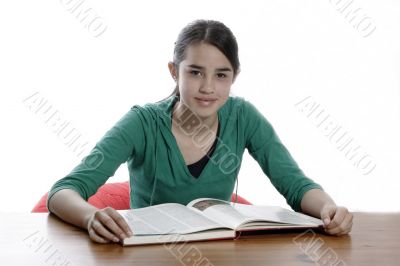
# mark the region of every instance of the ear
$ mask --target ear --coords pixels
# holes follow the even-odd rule
[[[178,71],[173,62],[168,62],[168,67],[171,75],[174,80],[176,81],[178,76]]]

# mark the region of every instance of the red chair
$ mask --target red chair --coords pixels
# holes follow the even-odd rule
[[[117,210],[124,210],[130,208],[130,195],[129,182],[127,181],[125,182],[111,183],[107,183],[100,187],[97,192],[88,199],[88,202],[92,205],[98,208],[112,207]],[[46,205],[48,193],[44,194],[39,201],[31,211],[35,213],[40,212],[49,212]],[[237,200],[238,203],[247,204],[251,204],[250,202],[243,198],[238,195]],[[232,194],[231,201],[234,202],[236,197],[235,198],[235,194]]]

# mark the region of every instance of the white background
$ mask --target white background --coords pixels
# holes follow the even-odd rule
[[[364,15],[375,30],[368,36],[338,9],[337,1],[246,1],[131,1],[84,1],[83,6],[95,12],[106,29],[100,36],[95,37],[93,27],[88,29],[69,8],[68,1],[9,1],[0,3],[0,50],[1,180],[0,211],[29,211],[54,182],[68,173],[84,156],[77,156],[53,131],[40,114],[32,111],[24,100],[37,92],[63,120],[70,123],[92,147],[115,122],[128,111],[132,105],[158,101],[171,93],[174,85],[167,68],[168,61],[172,59],[173,44],[181,28],[191,21],[200,18],[220,20],[232,29],[238,40],[241,65],[241,72],[231,94],[243,97],[252,102],[267,117],[304,172],[321,185],[339,203],[354,211],[399,211],[399,180],[400,62],[400,5],[398,1],[354,1],[349,9],[356,10],[360,20]],[[310,96],[349,134],[376,163],[376,168],[365,176],[324,134],[316,124],[296,107],[296,103]],[[254,203],[287,206],[283,197],[279,195],[253,159],[246,152],[239,177],[239,194]],[[109,182],[128,180],[126,165],[122,165]]]

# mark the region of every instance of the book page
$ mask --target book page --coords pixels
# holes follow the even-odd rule
[[[188,204],[189,207],[201,212],[208,217],[218,223],[234,229],[246,224],[261,225],[263,221],[267,222],[265,225],[277,224],[306,225],[314,226],[323,224],[321,220],[276,206],[258,206],[235,203],[214,199],[207,199],[203,198],[203,199],[194,200]]]
[[[264,220],[282,223],[298,225],[322,225],[323,223],[321,220],[304,214],[296,212],[277,206],[260,206],[248,205],[236,203],[237,204],[233,204],[233,208],[242,214],[246,216]]]
[[[217,199],[205,198],[200,198],[202,199],[197,199],[191,202],[187,206],[190,208],[202,213],[209,218],[218,223],[226,226],[230,228],[234,229],[244,222],[250,220],[251,218],[239,212],[232,207],[230,202],[225,201]]]
[[[185,234],[205,230],[219,228],[224,228],[224,227],[202,215],[201,213],[197,213],[182,205],[174,203],[167,203],[143,208],[119,211],[133,231],[134,235],[145,235],[168,234]]]

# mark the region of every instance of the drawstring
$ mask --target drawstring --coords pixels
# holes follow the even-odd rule
[[[157,139],[159,131],[158,128],[159,125],[157,120],[156,122],[156,128],[155,144],[155,174],[153,188],[150,200],[150,205],[148,206],[152,206],[153,202],[153,199],[156,188],[157,178],[157,172],[158,166],[157,168],[158,162],[157,158],[158,156],[158,152],[157,145],[158,147]]]
[[[238,186],[239,172],[239,168],[240,168],[238,164],[236,167],[236,182],[235,197],[235,204],[237,203],[238,197]],[[238,145],[236,148],[236,157],[239,154],[238,149]],[[237,136],[239,136],[239,125],[237,128]]]
[[[156,120],[156,125],[155,144],[155,174],[153,188],[150,200],[150,205],[148,206],[152,206],[153,202],[154,195],[156,188],[158,177],[157,171],[158,169],[158,159],[157,161],[158,155],[158,151],[157,147],[158,147],[157,139],[159,132],[159,124],[160,122],[157,118]],[[179,100],[179,96],[173,96],[175,99],[172,99],[173,103],[174,102],[177,97],[178,101]],[[172,115],[173,109],[171,112],[171,124],[172,122]]]
[[[236,182],[235,197],[235,204],[237,203],[238,197],[238,182],[239,176],[238,169],[236,169]],[[237,152],[236,154],[238,154]],[[238,166],[237,168],[239,168]]]
[[[150,202],[149,206],[152,206],[153,202],[154,194],[156,189],[157,181],[157,171],[158,169],[157,164],[158,160],[157,159],[158,155],[158,151],[157,146],[158,146],[157,139],[159,131],[159,124],[157,120],[156,122],[156,127],[155,146],[155,174],[153,188],[151,195]],[[235,198],[235,203],[239,202],[238,201],[238,187],[239,171],[238,173],[239,166],[237,166],[236,173],[236,179]],[[237,154],[238,154],[237,150],[236,153]],[[171,121],[172,123],[172,118]],[[238,129],[239,131],[239,126]]]
[[[236,178],[236,182],[235,197],[235,205],[237,203],[238,197],[237,190],[238,192],[238,174]]]

